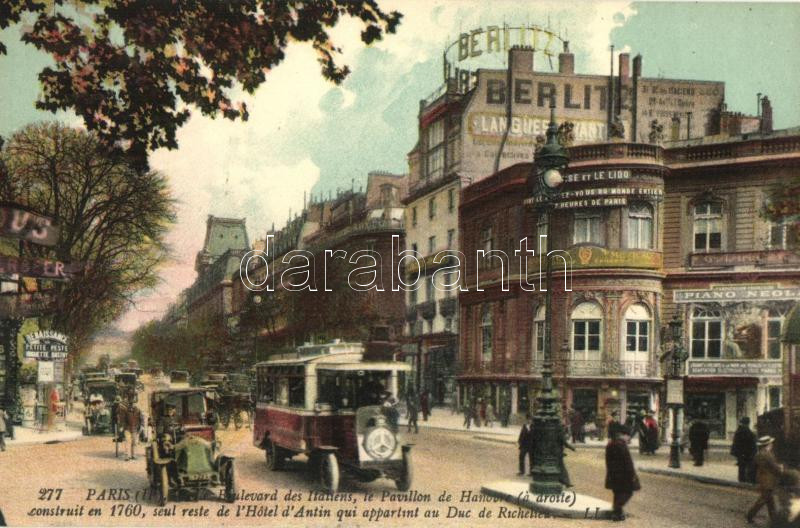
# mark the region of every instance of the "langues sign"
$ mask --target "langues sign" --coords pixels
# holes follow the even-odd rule
[[[12,256],[4,256],[0,255],[0,274],[18,274],[27,277],[55,280],[68,280],[72,278],[82,270],[83,266],[79,263],[65,263],[61,261],[36,258],[20,258]]]
[[[68,354],[68,340],[66,336],[60,333],[49,330],[44,330],[29,334],[24,336],[24,354],[26,358],[49,360],[60,359],[66,359]]]
[[[0,203],[0,236],[6,236],[20,238],[41,245],[52,246],[57,243],[59,236],[59,230],[52,219],[26,210],[18,205]]]

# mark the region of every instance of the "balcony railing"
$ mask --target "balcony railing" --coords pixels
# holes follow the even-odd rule
[[[423,318],[427,320],[430,320],[434,318],[436,314],[436,301],[428,301],[419,304],[418,306]]]
[[[341,229],[335,230],[329,233],[324,233],[310,241],[311,247],[320,247],[324,246],[328,248],[335,247],[343,241],[356,235],[397,231],[403,231],[404,227],[403,221],[398,219],[384,218],[376,218],[361,221]]]
[[[453,297],[446,298],[439,301],[439,313],[444,317],[448,317],[452,316],[456,313],[457,307],[457,299],[454,295]]]
[[[648,361],[622,360],[568,360],[567,365],[567,377],[598,377],[639,379],[644,378],[661,378],[659,363]],[[496,374],[541,375],[544,361],[540,359],[528,360],[504,361],[500,358],[487,361],[461,361],[459,366],[460,373],[465,374],[489,375]],[[554,376],[559,377],[564,374],[562,361],[554,360],[553,365]]]
[[[634,360],[573,360],[567,361],[567,375],[571,377],[599,377],[622,378],[660,378],[658,363],[644,360],[640,361]],[[533,360],[532,365],[534,373],[541,373],[544,360]],[[554,361],[554,371],[559,372],[561,365],[559,361]]]
[[[637,143],[608,143],[606,144],[601,144],[577,146],[569,148],[570,161],[572,162],[626,158],[631,158],[639,160],[645,159],[655,162],[661,162],[663,155],[663,151],[662,147],[656,145]]]
[[[800,152],[800,139],[794,136],[790,137],[756,138],[751,140],[735,141],[702,145],[694,145],[675,148],[670,148],[667,152],[666,159],[667,163],[698,162],[755,156],[785,154],[795,152]]]

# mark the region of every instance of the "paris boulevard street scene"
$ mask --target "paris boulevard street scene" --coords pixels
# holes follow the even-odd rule
[[[544,1],[413,0],[223,1],[5,1],[0,16],[0,525],[17,526],[475,526],[800,527],[800,53],[800,2]]]

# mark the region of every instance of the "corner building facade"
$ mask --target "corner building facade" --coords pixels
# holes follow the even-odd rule
[[[554,259],[552,336],[551,343],[557,382],[566,389],[562,404],[580,410],[586,420],[602,424],[611,412],[659,408],[660,377],[657,350],[662,294],[662,240],[656,227],[662,217],[664,180],[663,149],[653,145],[614,143],[570,148],[571,162],[560,198],[548,219],[531,195],[534,166],[528,163],[517,164],[463,190],[461,213],[463,252],[468,255],[465,274],[467,291],[460,294],[462,325],[462,355],[459,396],[462,401],[486,398],[522,417],[531,410],[539,387],[544,356],[544,263],[538,241],[552,221],[552,240],[542,241],[564,257]],[[510,258],[469,259],[479,251],[502,250]],[[564,260],[570,261],[571,271],[564,280]]]

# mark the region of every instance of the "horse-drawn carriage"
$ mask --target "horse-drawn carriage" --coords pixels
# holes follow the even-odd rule
[[[116,426],[113,408],[119,393],[117,384],[114,380],[106,379],[92,379],[85,382],[84,387],[84,419],[83,434],[88,435],[115,433]]]

